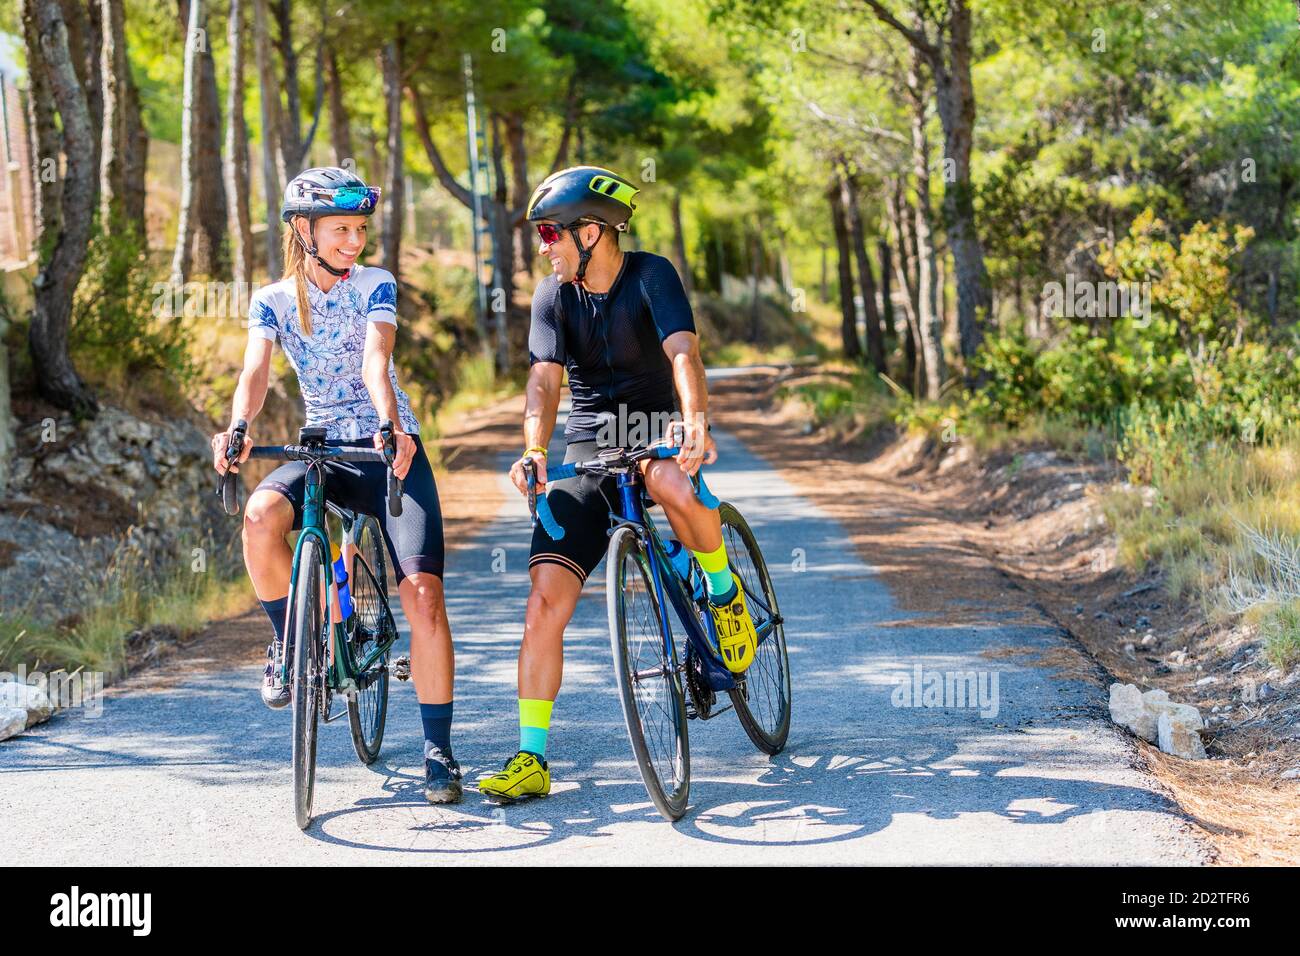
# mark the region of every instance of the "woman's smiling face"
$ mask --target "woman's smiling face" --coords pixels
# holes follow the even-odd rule
[[[315,238],[319,255],[336,269],[349,269],[364,250],[367,239],[367,216],[332,215],[319,218],[315,224]],[[299,228],[305,234],[308,227],[306,222],[301,222]]]

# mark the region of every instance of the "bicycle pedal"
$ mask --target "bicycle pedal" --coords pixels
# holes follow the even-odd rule
[[[400,680],[404,681],[409,680],[411,672],[410,669],[410,658],[405,656],[394,659],[390,666],[390,670],[393,676]]]

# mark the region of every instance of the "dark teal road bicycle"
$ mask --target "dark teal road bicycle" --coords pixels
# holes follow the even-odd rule
[[[325,474],[321,466],[326,461],[378,461],[388,463],[387,505],[392,515],[401,515],[401,482],[390,470],[396,450],[392,424],[384,423],[385,450],[327,446],[325,428],[303,427],[297,444],[252,447],[250,458],[307,461],[302,529],[295,546],[283,644],[271,663],[290,692],[293,722],[294,803],[297,825],[305,830],[311,822],[318,721],[328,723],[344,715],[333,710],[335,694],[343,696],[357,756],[367,765],[378,759],[386,722],[391,648],[399,636],[387,597],[387,558],[381,527],[374,516],[354,513],[325,500]],[[217,487],[227,514],[239,513],[237,474],[227,471]],[[232,431],[225,457],[228,463],[238,458],[246,436],[247,425],[241,419]],[[334,514],[342,530],[342,544],[336,548],[331,542],[326,514]],[[395,677],[409,677],[409,659],[400,658],[390,664]]]
[[[699,564],[674,541],[667,545],[648,509],[654,503],[645,492],[639,464],[644,458],[674,458],[680,448],[658,443],[642,449],[604,448],[593,461],[547,467],[548,482],[582,474],[615,477],[619,496],[618,510],[610,510],[611,529],[606,559],[607,609],[614,663],[626,727],[644,784],[657,809],[670,820],[678,820],[687,810],[690,779],[688,719],[708,720],[732,708],[755,747],[772,756],[784,749],[790,728],[792,691],[782,617],[768,570],[753,532],[734,504],[718,500],[705,485],[702,468],[694,480],[697,495],[706,506],[719,509],[728,561],[740,580],[760,640],[755,659],[743,675],[733,675],[722,663]],[[562,538],[565,530],[557,524],[545,498],[537,495],[535,466],[526,463],[530,511],[554,540]],[[681,641],[676,641],[665,607],[671,605],[680,624]],[[722,691],[730,697],[729,705],[717,706]]]

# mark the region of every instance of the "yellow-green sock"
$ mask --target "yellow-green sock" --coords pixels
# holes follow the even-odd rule
[[[725,541],[713,552],[692,552],[705,575],[706,588],[711,602],[719,605],[728,603],[734,595],[735,588],[728,562]]]
[[[553,704],[552,700],[519,698],[520,729],[520,750],[535,754],[540,759],[544,759]]]

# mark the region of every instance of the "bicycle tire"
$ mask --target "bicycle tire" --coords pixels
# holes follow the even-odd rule
[[[675,822],[685,813],[689,799],[690,767],[686,709],[674,651],[666,659],[660,628],[662,609],[657,602],[644,545],[634,530],[624,526],[613,533],[607,552],[607,609],[615,671],[625,723],[642,780],[655,807],[668,819]],[[658,685],[669,706],[658,706],[673,737],[666,742],[658,732],[652,733],[654,748],[647,738],[642,702],[653,704],[653,686]],[[637,588],[643,591],[643,603],[650,613],[635,610]],[[644,649],[651,657],[651,668],[637,667]],[[665,783],[660,763],[671,768],[670,779]],[[653,673],[657,666],[662,673],[653,677],[636,676]],[[632,648],[629,638],[635,640],[636,648]]]
[[[388,629],[395,628],[388,606],[386,557],[382,535],[378,522],[372,515],[358,516],[352,532],[355,549],[350,580],[355,619],[349,646],[353,657],[353,667],[357,670],[369,651],[369,641],[386,639]],[[385,729],[389,689],[388,663],[391,652],[387,652],[371,665],[374,680],[367,687],[348,696],[348,717],[354,748],[363,764],[370,765],[379,757]]]
[[[728,691],[743,729],[757,748],[768,755],[775,755],[785,748],[790,728],[792,697],[792,689],[783,623],[775,623],[737,687]],[[740,578],[747,595],[760,596],[765,609],[752,600],[746,600],[757,628],[770,616],[779,620],[780,614],[775,593],[765,561],[752,531],[738,509],[728,502],[721,502],[719,510],[730,567]],[[753,705],[761,701],[764,714],[756,715]]]
[[[293,681],[291,687],[293,714],[293,739],[292,754],[295,816],[299,828],[305,830],[311,823],[317,737],[324,654],[324,636],[329,620],[324,608],[323,595],[325,576],[324,556],[319,541],[313,536],[304,542],[299,557],[296,582],[289,619],[294,651]]]

